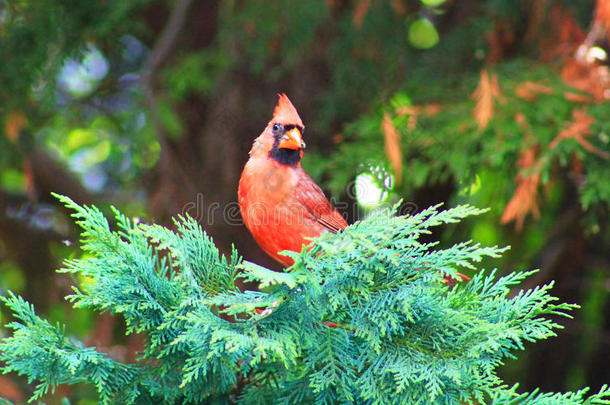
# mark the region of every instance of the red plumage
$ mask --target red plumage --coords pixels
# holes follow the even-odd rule
[[[254,142],[249,159],[245,166],[240,179],[238,193],[240,209],[246,226],[250,231],[256,241],[266,253],[285,266],[293,264],[293,260],[278,253],[285,250],[300,251],[303,245],[310,242],[307,238],[316,237],[326,231],[336,232],[345,228],[347,224],[345,220],[335,209],[327,199],[322,191],[301,167],[300,158],[294,163],[286,164],[282,159],[283,154],[290,155],[292,148],[282,148],[282,137],[273,131],[274,124],[280,124],[285,128],[296,127],[301,135],[304,128],[302,121],[295,108],[285,94],[280,94],[272,119],[262,133]],[[303,144],[296,152],[302,156]],[[279,159],[274,158],[274,150],[278,152]]]

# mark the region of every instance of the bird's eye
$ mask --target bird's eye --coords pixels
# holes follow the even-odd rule
[[[277,124],[277,123],[273,125],[273,131],[279,131],[282,127],[282,125],[281,124]]]

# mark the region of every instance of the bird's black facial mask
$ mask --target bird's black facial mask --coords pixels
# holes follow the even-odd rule
[[[269,156],[280,163],[290,166],[295,166],[301,161],[304,145],[301,138],[301,134],[303,133],[303,128],[295,125],[284,125],[277,123],[275,123],[272,128],[272,133],[274,137],[274,142],[271,150]],[[293,135],[295,130],[298,131],[298,139],[295,140],[295,135]],[[283,144],[287,144],[289,147],[282,147]]]

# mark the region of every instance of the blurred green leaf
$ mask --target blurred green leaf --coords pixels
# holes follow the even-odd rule
[[[439,41],[439,36],[437,31],[432,22],[426,18],[421,18],[414,21],[409,25],[408,35],[408,39],[411,45],[419,49],[428,49],[434,47]]]
[[[2,188],[7,191],[16,193],[19,192],[25,192],[26,188],[25,176],[23,172],[12,168],[7,169],[3,170],[0,176],[0,184]]]

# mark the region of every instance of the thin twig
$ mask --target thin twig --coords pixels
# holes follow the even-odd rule
[[[169,20],[161,33],[154,47],[150,53],[142,69],[141,80],[146,99],[153,114],[153,119],[156,119],[156,107],[154,87],[152,83],[156,72],[168,55],[175,44],[179,34],[183,27],[185,22],[188,10],[193,0],[178,0],[175,4],[171,12]]]
[[[165,130],[159,117],[157,97],[153,84],[157,71],[170,54],[172,49],[176,44],[180,33],[183,29],[192,0],[178,0],[171,11],[169,19],[147,59],[143,67],[141,74],[141,83],[148,108],[150,113],[149,118],[151,119],[156,131],[158,141],[161,147],[160,163],[162,167],[170,167],[169,146],[167,142]],[[187,181],[188,177],[179,165],[172,168],[179,172],[186,186],[192,190],[197,190],[191,183]]]

